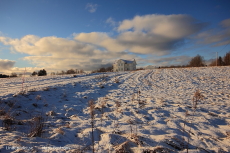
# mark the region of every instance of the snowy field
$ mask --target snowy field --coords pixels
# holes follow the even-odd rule
[[[59,76],[33,77],[22,78],[0,79],[0,152],[48,152],[92,152],[94,145],[94,152],[100,153],[115,152],[133,152],[137,153],[160,152],[230,152],[230,67],[159,69],[138,71],[100,74],[80,75],[73,77],[73,75]],[[93,134],[92,135],[92,122],[93,124]],[[91,107],[88,106],[91,101]]]

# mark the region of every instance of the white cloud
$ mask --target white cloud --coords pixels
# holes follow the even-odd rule
[[[227,20],[223,20],[220,24],[224,27],[225,27],[229,28],[230,26],[230,19],[225,19]]]
[[[92,32],[90,33],[85,33],[75,34],[75,39],[79,41],[88,43],[102,47],[109,51],[114,52],[122,52],[126,50],[128,48],[118,42],[115,38],[110,37],[107,33],[96,32]]]
[[[13,67],[15,63],[16,62],[11,60],[5,59],[0,59],[0,72],[11,69],[12,67],[13,69]]]
[[[195,19],[187,15],[147,15],[143,16],[137,16],[130,20],[125,20],[121,22],[117,29],[120,33],[115,37],[111,37],[105,33],[94,32],[90,33],[84,33],[76,34],[75,37],[76,40],[93,44],[107,49],[108,50],[118,52],[127,50],[134,53],[143,54],[155,54],[160,56],[169,54],[179,46],[183,44],[184,40],[185,39],[198,32],[206,26],[206,23],[200,23]],[[107,21],[108,22],[114,21],[110,17]]]
[[[120,34],[117,39],[119,43],[127,47],[131,51],[137,53],[149,54],[164,55],[170,54],[174,50],[176,50],[178,46],[182,45],[185,39],[198,32],[204,28],[208,24],[199,22],[195,19],[190,16],[186,15],[159,15],[154,14],[150,15],[140,16],[135,16],[134,18],[129,20],[125,20],[121,22],[117,29]]]
[[[34,64],[38,67],[42,67],[48,69],[52,71],[66,70],[67,69],[74,68],[88,70],[93,70],[94,68],[98,68],[102,65],[107,65],[112,62],[117,58],[127,57],[127,53],[123,52],[115,52],[107,50],[101,50],[96,46],[92,44],[79,41],[56,37],[52,36],[53,37],[44,37],[40,38],[36,36],[32,35],[27,35],[19,39],[14,39],[6,37],[0,37],[1,42],[6,45],[10,45],[14,50],[14,51],[30,55],[23,58],[25,60],[30,62]],[[93,42],[99,39],[107,41],[108,36],[104,33],[98,34],[92,34],[89,40]],[[83,40],[88,38],[83,35],[80,35]]]
[[[106,21],[106,23],[113,27],[115,27],[117,24],[115,20],[111,17],[109,17]]]
[[[85,9],[86,9],[91,13],[92,13],[96,12],[98,5],[99,4],[87,3]]]
[[[14,39],[2,36],[0,36],[0,41],[5,45],[9,45],[14,51],[26,54],[29,54],[24,59],[34,64],[38,67],[45,67],[55,71],[64,70],[71,68],[75,68],[87,70],[91,70],[100,67],[100,65],[106,65],[113,62],[116,58],[122,58],[126,59],[139,58],[140,61],[143,59],[137,56],[140,54],[159,56],[167,55],[171,53],[181,45],[183,45],[185,39],[199,32],[206,26],[206,23],[202,23],[187,15],[154,15],[137,16],[129,20],[123,20],[116,29],[119,33],[115,36],[112,36],[107,33],[101,32],[82,33],[74,34],[74,39],[62,38],[52,36],[48,37],[40,37],[33,35],[27,35],[19,39]],[[114,25],[115,21],[111,18],[107,18],[107,23]],[[228,20],[222,23],[224,26],[228,25]],[[166,58],[165,61],[171,60],[175,61],[175,59]],[[89,8],[94,5],[89,4],[87,8]]]
[[[141,32],[145,32],[153,34],[156,36],[159,36],[172,39],[180,39],[195,33],[202,29],[206,24],[202,23],[199,23],[197,20],[190,16],[186,15],[159,15],[154,14],[150,15],[140,16],[136,16],[131,20],[126,20],[122,21],[118,28],[118,31],[124,31],[128,30]]]
[[[194,38],[198,40],[198,43],[207,44],[211,44],[215,46],[220,46],[225,45],[230,43],[230,19],[225,19],[227,20],[223,20],[220,24],[221,27],[220,28],[210,29],[201,33],[200,33],[194,37]]]

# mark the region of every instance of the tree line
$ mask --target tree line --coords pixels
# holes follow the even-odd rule
[[[104,67],[102,67],[96,70],[91,71],[91,73],[105,72],[112,72],[113,68],[113,66],[110,66],[106,68]]]
[[[210,66],[229,66],[230,64],[230,51],[226,53],[225,56],[222,57],[220,56],[216,59],[212,61],[209,65]],[[208,66],[205,63],[204,58],[202,56],[198,55],[194,57],[190,60],[190,61],[188,65],[190,67],[195,67]]]
[[[208,66],[205,62],[204,57],[203,57],[198,54],[198,55],[192,58],[187,65],[181,65],[175,66],[175,65],[159,67],[160,68],[172,68],[189,67],[199,67]],[[210,66],[229,66],[230,64],[230,51],[229,51],[222,57],[220,56],[216,59],[212,61],[209,65]],[[66,71],[61,70],[63,71],[59,72],[51,72],[51,75],[56,75],[73,74],[77,74],[84,73],[84,72],[81,68],[80,70],[76,69],[70,69]],[[110,66],[108,67],[102,67],[96,70],[91,71],[91,73],[106,72],[112,72],[113,68],[114,67]],[[41,70],[37,72],[35,71],[30,75],[33,76],[46,76],[47,74],[46,70],[44,69]],[[0,78],[5,78],[22,76],[22,74],[17,75],[16,73],[11,73],[11,75],[8,75],[0,74]],[[142,69],[144,68],[140,68],[138,69]]]
[[[220,55],[215,61],[214,59],[210,65],[211,66],[226,66],[230,65],[230,50],[229,52],[224,55],[226,56],[221,57]]]
[[[84,73],[84,72],[81,68],[80,70],[76,69],[71,69],[64,71],[63,69],[61,72],[57,72],[56,73],[54,72],[49,73],[52,75],[58,75],[73,74],[77,74]],[[41,70],[37,72],[35,71],[30,75],[33,76],[37,76],[35,75],[39,76],[43,76],[47,75],[47,73],[45,69]]]
[[[16,73],[11,73],[11,75],[0,74],[0,78],[5,78],[14,77],[18,77],[18,76]],[[21,76],[23,75],[21,74],[19,74],[19,76]]]
[[[230,64],[230,51],[228,52],[222,57],[220,56],[216,59],[214,59],[208,66],[206,63],[203,56],[200,56],[199,54],[191,59],[188,63],[187,65],[176,65],[178,66],[173,65],[169,66],[163,66],[158,68],[174,68],[189,67],[197,67],[212,66],[229,66]]]

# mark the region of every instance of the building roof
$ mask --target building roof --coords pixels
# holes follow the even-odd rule
[[[117,60],[113,63],[115,64],[120,60],[124,61],[126,63],[124,64],[133,63],[135,61],[127,60],[120,59],[118,60]],[[134,60],[135,60],[135,59],[134,58]]]

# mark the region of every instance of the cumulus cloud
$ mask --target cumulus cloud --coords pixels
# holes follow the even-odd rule
[[[102,32],[80,33],[74,34],[74,39],[61,38],[52,36],[48,37],[40,37],[33,35],[27,35],[19,39],[15,39],[2,36],[0,40],[4,45],[10,45],[13,50],[22,53],[29,55],[23,58],[39,67],[48,67],[53,70],[57,70],[73,68],[80,68],[86,70],[90,70],[98,68],[102,65],[107,65],[111,63],[116,59],[121,58],[127,59],[138,58],[141,62],[140,54],[161,56],[170,54],[180,46],[183,45],[185,39],[201,31],[207,24],[198,21],[192,17],[187,15],[154,15],[136,16],[132,19],[120,21],[122,22],[116,27],[117,35],[112,35]],[[89,3],[86,8],[92,12],[96,12],[97,5]],[[112,25],[118,24],[111,18],[108,18],[106,22]],[[164,58],[165,62],[173,61],[180,63],[178,60],[170,58]],[[228,21],[224,21],[222,26],[228,26]],[[149,61],[153,63],[156,62],[161,63],[160,61]],[[184,59],[186,58],[182,57],[180,58]]]
[[[133,52],[140,53],[151,53],[160,55],[164,55],[168,54],[174,50],[183,43],[185,39],[194,34],[202,30],[207,24],[199,22],[191,16],[185,15],[158,15],[152,14],[154,15],[137,16],[130,20],[126,20],[122,21],[117,29],[121,33],[118,39],[120,43],[124,45],[129,47]]]
[[[0,59],[0,71],[3,71],[8,70],[12,68],[13,68],[13,67],[15,63],[15,61],[13,61],[6,59]]]
[[[131,20],[126,20],[122,21],[118,28],[118,31],[132,30],[133,31],[145,32],[153,34],[157,36],[166,37],[164,38],[179,39],[188,36],[195,33],[199,31],[205,26],[206,26],[206,23],[201,23],[192,17],[187,15],[158,15],[152,14],[154,15],[136,16]]]
[[[109,51],[114,52],[121,52],[126,50],[127,48],[127,47],[119,43],[117,39],[115,38],[110,37],[107,33],[97,32],[93,32],[89,33],[85,33],[75,34],[75,40],[88,43],[102,47]]]
[[[13,50],[22,53],[30,55],[23,58],[23,59],[30,62],[38,67],[44,67],[54,71],[65,70],[70,68],[74,68],[88,70],[92,70],[98,68],[102,65],[107,65],[112,63],[117,58],[122,58],[122,57],[126,58],[128,53],[124,52],[114,52],[103,49],[100,49],[96,46],[92,44],[64,38],[54,37],[55,36],[49,37],[43,37],[41,38],[37,36],[31,35],[27,35],[19,39],[15,39],[4,37],[0,37],[1,42],[6,45],[10,45]],[[101,35],[95,35],[95,37],[91,37],[91,41],[96,41],[100,37],[103,41],[107,38],[106,34],[101,33]],[[82,39],[86,39],[83,37],[82,35]]]
[[[200,33],[193,38],[198,39],[198,43],[209,44],[211,44],[215,46],[220,46],[225,45],[230,43],[230,19],[226,19],[226,20],[221,21],[220,26],[221,26],[220,28],[210,29],[201,33]]]
[[[96,12],[98,5],[96,4],[91,3],[87,3],[85,9],[86,9],[91,13],[92,13]]]
[[[116,30],[120,33],[115,37],[111,37],[105,33],[91,32],[93,33],[81,33],[75,36],[75,39],[80,41],[87,42],[93,44],[98,45],[112,51],[116,51],[117,52],[127,50],[134,53],[143,54],[154,54],[162,56],[163,55],[170,54],[173,50],[177,49],[181,45],[183,45],[184,40],[187,38],[203,29],[207,24],[199,22],[195,19],[190,16],[186,15],[156,15],[152,14],[154,15],[136,16],[132,19],[122,21]],[[113,23],[112,17],[106,20],[109,23]]]

